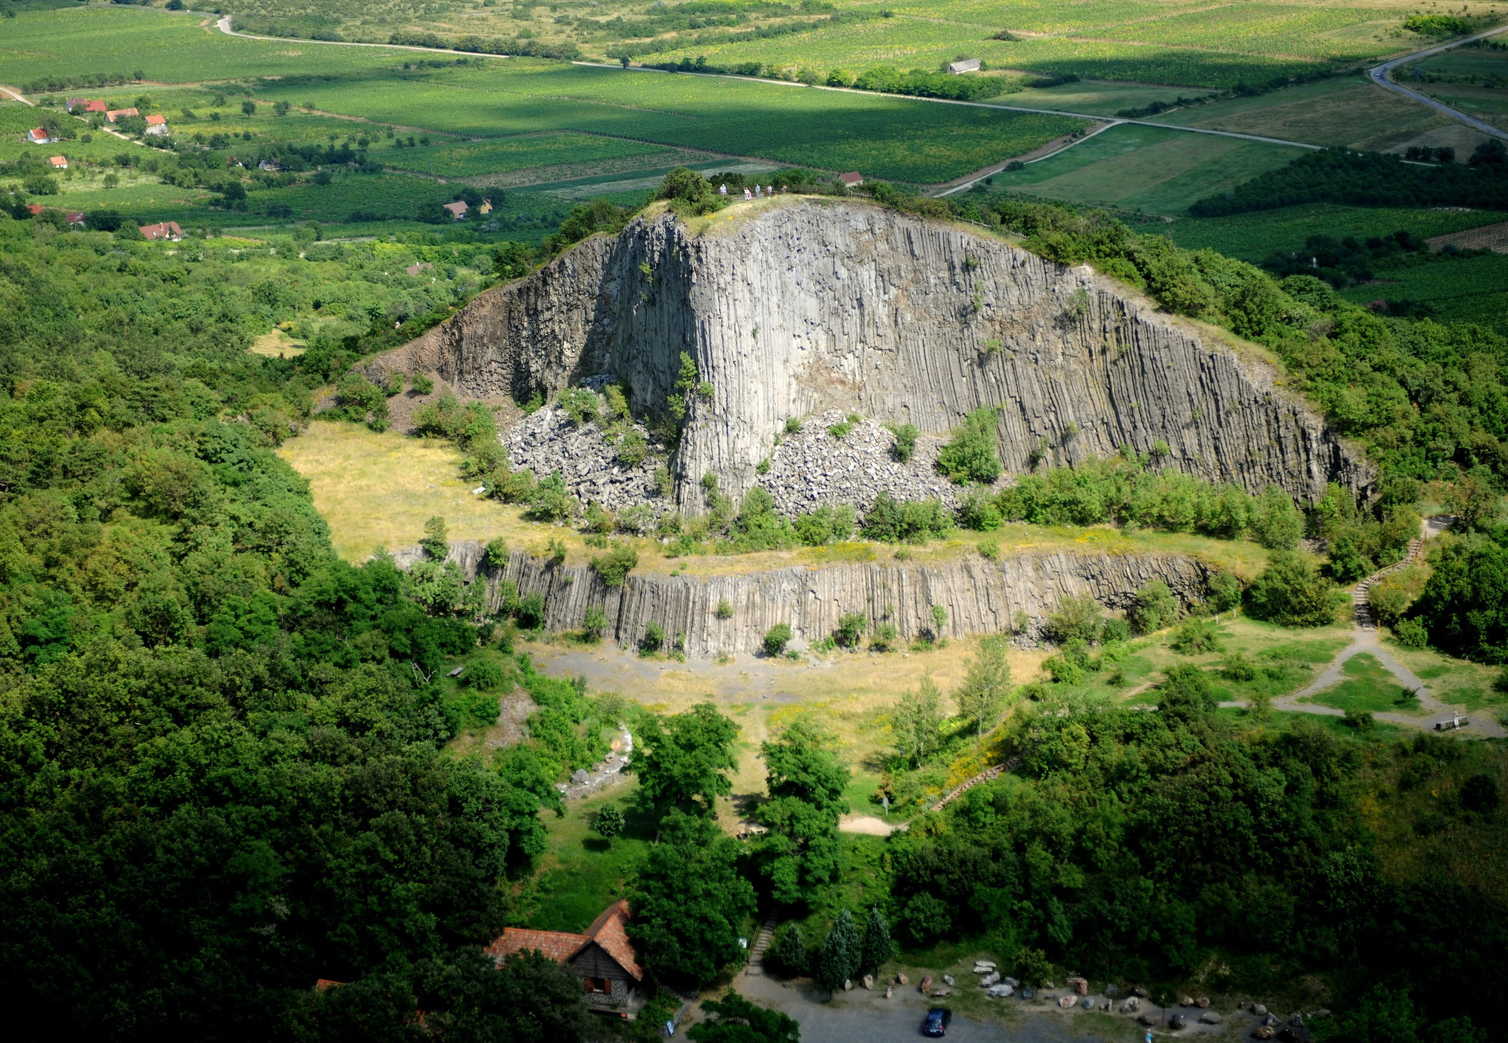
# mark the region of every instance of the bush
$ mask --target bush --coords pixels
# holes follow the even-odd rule
[[[590,566],[610,589],[623,586],[627,575],[637,564],[637,552],[631,547],[619,545],[605,554],[591,559]]]
[[[943,536],[952,530],[952,522],[947,511],[938,500],[897,502],[887,494],[880,494],[864,517],[861,527],[862,534],[868,538],[885,542],[922,542],[929,538]]]
[[[832,635],[832,639],[838,646],[851,649],[857,647],[867,628],[868,620],[862,613],[850,612],[841,616],[837,626]]]
[[[1136,594],[1132,603],[1126,610],[1126,619],[1135,634],[1144,634],[1159,630],[1174,623],[1181,614],[1181,606],[1165,582],[1154,580],[1142,587]]]
[[[493,691],[500,687],[504,680],[504,672],[498,664],[489,660],[482,660],[469,665],[460,676],[459,681],[462,686],[483,691]]]
[[[528,505],[524,515],[528,520],[560,523],[568,520],[575,514],[577,505],[575,498],[569,494],[560,475],[556,473],[538,483],[528,498]]]
[[[514,616],[520,627],[530,630],[542,628],[545,621],[545,612],[543,595],[536,593],[520,599],[514,611]]]
[[[625,824],[625,817],[623,813],[616,805],[608,804],[597,810],[592,817],[592,827],[594,832],[607,839],[611,839],[621,834]]]
[[[765,967],[784,977],[795,977],[809,974],[811,965],[810,955],[799,924],[792,922],[781,925],[776,931],[764,961]]]
[[[1175,633],[1170,644],[1175,651],[1185,655],[1194,655],[1217,651],[1221,646],[1221,634],[1213,621],[1203,618],[1194,618],[1183,623]]]
[[[654,621],[647,623],[639,644],[640,653],[645,654],[656,652],[663,648],[665,640],[665,632],[662,626]]]
[[[1066,598],[1046,621],[1046,634],[1050,639],[1063,644],[1076,639],[1091,644],[1099,639],[1103,622],[1103,612],[1100,605],[1091,597],[1085,595]]]
[[[764,636],[762,646],[764,654],[771,657],[778,657],[783,653],[792,636],[791,627],[786,623],[780,623],[771,627]]]
[[[1279,551],[1274,553],[1267,568],[1246,591],[1247,612],[1255,618],[1290,626],[1325,626],[1335,621],[1337,597],[1334,590],[1309,561],[1292,551]]]
[[[1422,649],[1427,647],[1429,643],[1428,631],[1423,622],[1417,619],[1402,619],[1393,628],[1394,635],[1400,643],[1406,647],[1416,649]]]
[[[601,404],[597,395],[586,387],[571,387],[561,391],[558,397],[558,404],[575,426],[583,426],[598,419]]]
[[[582,638],[593,643],[600,641],[608,626],[608,620],[603,609],[595,605],[588,608],[584,615],[582,631]]]
[[[719,600],[714,613],[715,617],[720,620],[727,620],[732,618],[734,614],[733,608],[730,602],[725,598]]]
[[[902,463],[909,462],[914,453],[919,432],[915,426],[910,424],[902,424],[891,428],[894,438],[890,451],[893,458],[897,461]]]
[[[1244,588],[1240,580],[1233,574],[1226,572],[1216,572],[1209,576],[1206,592],[1209,606],[1213,611],[1222,612],[1237,608],[1243,602]]]
[[[891,651],[895,648],[898,638],[898,631],[896,626],[888,621],[876,625],[870,638],[869,647],[872,651],[883,652]]]
[[[950,480],[958,484],[966,484],[971,482],[989,484],[999,477],[1002,469],[998,454],[997,411],[992,408],[981,408],[970,413],[951,439],[938,453],[937,469]]]

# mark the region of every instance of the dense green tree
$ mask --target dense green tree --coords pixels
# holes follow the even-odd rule
[[[781,1012],[757,1005],[731,991],[720,1000],[704,1000],[701,1007],[709,1016],[707,1020],[693,1026],[688,1032],[688,1037],[698,1043],[799,1043],[800,1035],[799,1024],[791,1017]]]
[[[754,890],[738,871],[739,845],[706,819],[671,810],[662,823],[661,835],[629,882],[628,897],[633,913],[628,929],[637,951],[652,974],[666,983],[699,987],[713,981],[724,968],[742,956],[739,941],[755,908]]]
[[[1420,596],[1410,610],[1410,616],[1423,622],[1431,644],[1454,654],[1491,663],[1508,662],[1508,547],[1502,541],[1481,536],[1470,536],[1441,548],[1432,556],[1432,570]]]
[[[818,889],[836,880],[840,863],[838,824],[840,816],[850,809],[844,795],[850,775],[833,750],[831,738],[803,719],[790,724],[775,741],[764,743],[760,749],[766,765],[767,798],[754,810],[755,819],[767,829],[758,846],[761,867],[774,901],[788,905],[808,904]]]
[[[875,973],[896,954],[888,920],[878,907],[872,907],[866,919],[862,937],[859,964],[860,971],[866,973]]]
[[[1247,611],[1256,618],[1291,626],[1322,626],[1336,621],[1337,599],[1335,590],[1310,561],[1294,551],[1273,552],[1267,567],[1248,588],[1245,596]]]
[[[818,984],[831,993],[841,991],[845,983],[858,975],[863,956],[862,933],[849,910],[843,909],[838,915],[823,942],[816,957],[815,975]]]
[[[729,774],[734,767],[733,745],[738,733],[737,726],[710,704],[703,703],[670,718],[650,718],[642,725],[628,767],[639,777],[639,792],[654,811],[661,815],[672,809],[700,814],[711,814],[717,797],[731,791]]]
[[[1165,583],[1155,579],[1138,590],[1131,605],[1126,609],[1126,618],[1135,634],[1144,634],[1159,630],[1174,623],[1181,613],[1181,606]]]

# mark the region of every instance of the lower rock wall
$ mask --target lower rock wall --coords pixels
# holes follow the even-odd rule
[[[501,608],[508,583],[522,596],[540,594],[545,604],[546,628],[554,632],[581,628],[589,607],[600,607],[608,622],[607,633],[620,647],[637,648],[649,622],[660,624],[671,644],[679,637],[687,654],[698,657],[756,652],[766,631],[780,622],[791,625],[795,649],[814,643],[833,633],[841,616],[857,611],[873,622],[892,622],[902,640],[915,639],[933,627],[932,605],[942,605],[949,611],[942,637],[1007,632],[1020,614],[1029,621],[1022,639],[1039,640],[1044,621],[1067,597],[1088,594],[1109,608],[1123,608],[1138,588],[1153,580],[1162,580],[1187,604],[1203,598],[1212,568],[1195,559],[1176,555],[1133,555],[1050,552],[1008,556],[992,562],[976,556],[944,565],[866,563],[707,576],[631,573],[621,588],[610,588],[587,566],[552,565],[548,561],[515,551],[500,569],[486,563],[481,543],[454,543],[449,555],[467,577],[487,582],[491,610]],[[717,619],[716,609],[725,599],[733,610],[729,619]],[[396,555],[400,567],[418,558],[417,549]]]

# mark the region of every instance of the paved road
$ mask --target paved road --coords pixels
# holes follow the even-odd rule
[[[1401,56],[1382,63],[1368,70],[1369,78],[1378,86],[1416,101],[1487,135],[1508,141],[1508,132],[1447,105],[1430,96],[1397,83],[1391,79],[1392,72],[1401,66],[1436,55],[1457,47],[1503,33],[1508,31],[1508,26],[1502,26]]]

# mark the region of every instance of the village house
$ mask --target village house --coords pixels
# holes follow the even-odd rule
[[[90,99],[85,103],[84,110],[87,113],[104,113],[108,112],[108,105],[104,100],[96,99]]]
[[[177,242],[182,240],[184,236],[181,227],[175,221],[167,221],[151,225],[139,226],[139,231],[144,239],[153,241],[162,240]]]
[[[55,169],[66,170],[69,166],[67,159],[61,155],[55,155],[48,158],[50,165]]]
[[[71,114],[82,111],[87,103],[87,99],[76,97],[66,99],[65,105],[66,111]]]
[[[857,187],[862,186],[864,182],[863,176],[858,172],[848,172],[840,173],[837,180],[844,188],[851,189]]]
[[[484,950],[499,965],[513,953],[534,950],[563,966],[581,980],[588,1007],[594,1011],[631,1019],[644,1004],[646,997],[639,991],[645,976],[625,930],[630,913],[626,900],[619,900],[604,910],[582,934],[515,928],[508,928]]]
[[[41,144],[52,143],[54,140],[44,127],[37,127],[28,131],[27,138],[28,141],[35,144]]]
[[[980,71],[982,64],[980,59],[974,58],[957,59],[947,65],[947,73],[954,75]]]
[[[122,118],[140,116],[139,111],[135,106],[116,110],[109,110],[105,113],[107,121],[113,124]]]
[[[458,221],[466,218],[469,208],[466,201],[456,201],[443,204],[443,208],[452,214],[453,219]]]
[[[66,213],[66,220],[71,227],[80,228],[84,227],[86,223],[86,218],[84,212],[78,211],[71,211]]]
[[[145,134],[155,136],[163,136],[168,134],[169,130],[164,116],[157,114],[152,114],[145,118],[146,125]]]

